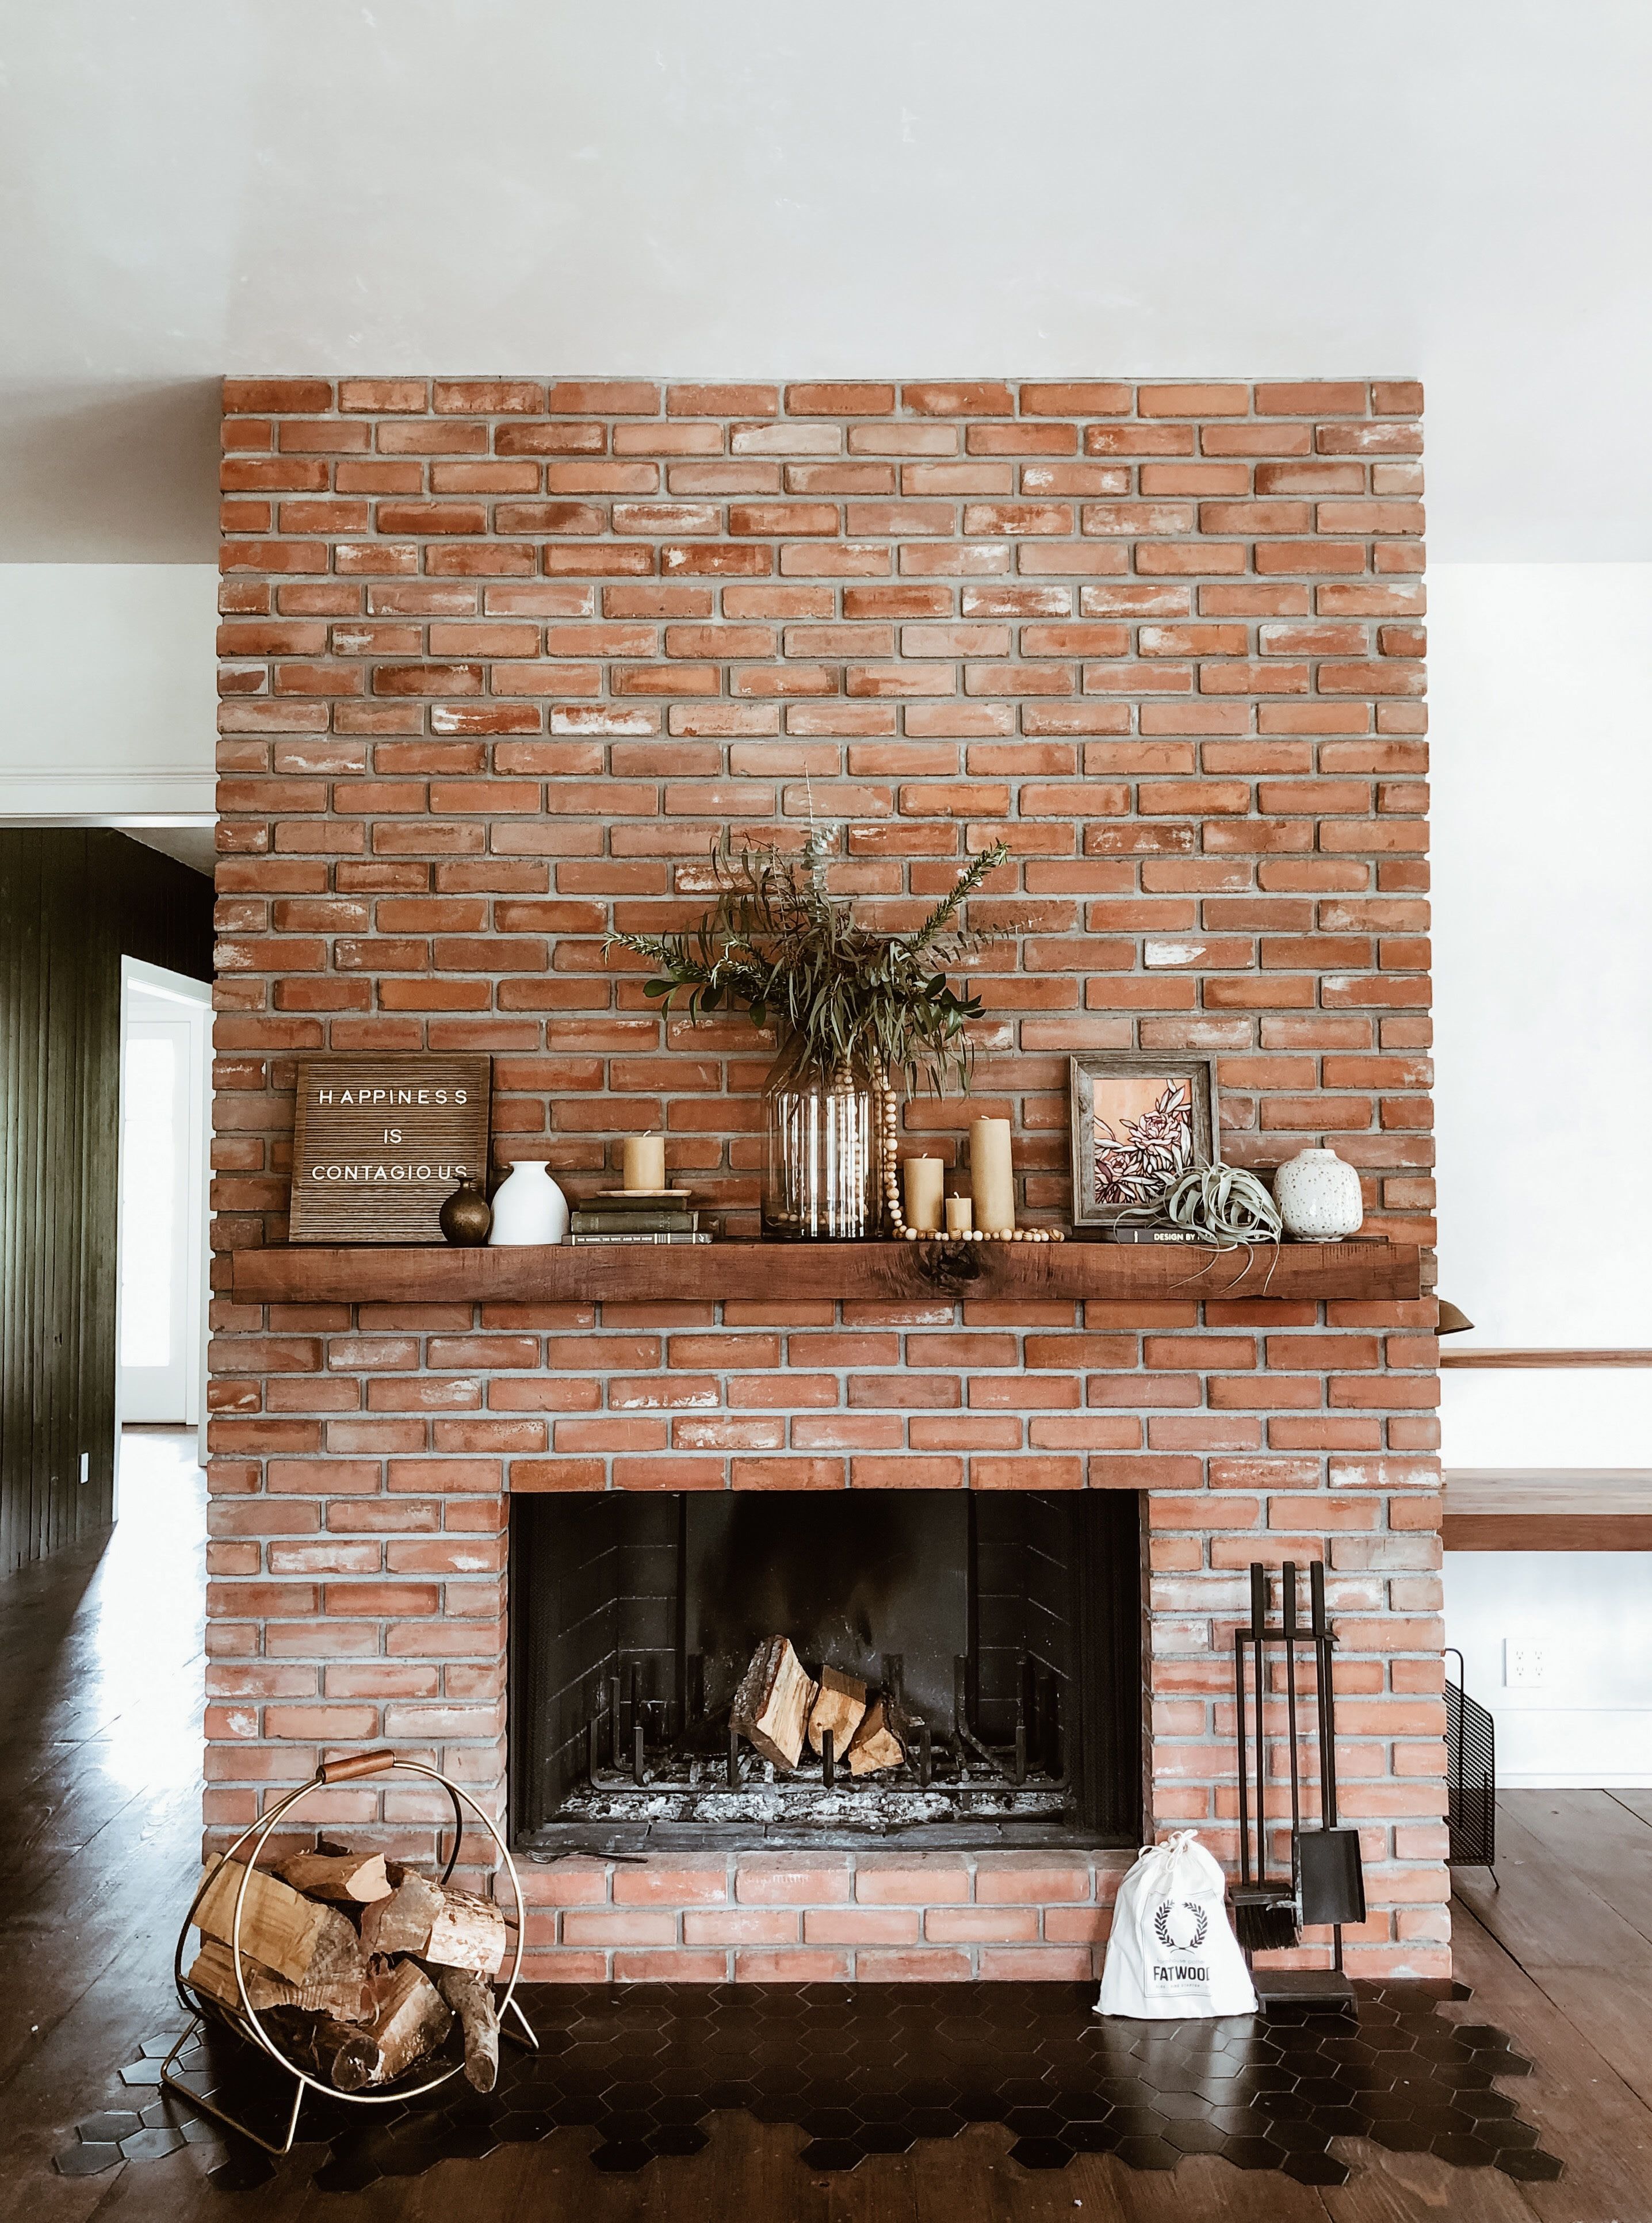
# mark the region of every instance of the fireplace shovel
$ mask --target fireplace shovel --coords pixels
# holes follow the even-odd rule
[[[1296,1844],[1301,1918],[1304,1926],[1362,1924],[1367,1917],[1358,1830],[1339,1827],[1331,1638],[1326,1617],[1323,1564],[1310,1563],[1311,1632],[1315,1649],[1321,1789],[1321,1827],[1298,1830]],[[1295,1568],[1287,1569],[1284,1609],[1287,1657],[1293,1660],[1297,1640]],[[1295,1775],[1296,1759],[1293,1740],[1292,1768]]]

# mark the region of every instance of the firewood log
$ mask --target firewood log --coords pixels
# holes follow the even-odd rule
[[[376,2081],[381,2052],[367,2025],[350,2025],[325,2014],[316,2014],[294,2007],[277,2006],[263,2017],[264,2025],[274,2044],[289,2062],[320,2081],[343,2091],[356,2091]]]
[[[352,1924],[335,1909],[306,1897],[268,1871],[252,1870],[242,1908],[240,1943],[243,1953],[290,1981],[364,1978],[368,1973],[360,1940]],[[231,1861],[220,1867],[192,1918],[203,1935],[227,1946],[232,1943],[236,1898],[244,1868]]]
[[[498,2077],[499,2024],[492,1981],[469,1970],[450,1967],[432,1967],[429,1972],[444,1999],[458,2017],[463,2036],[466,2079],[479,2093],[491,2092]]]
[[[801,1756],[807,1724],[817,1688],[799,1661],[789,1639],[776,1634],[757,1647],[735,1697],[730,1713],[730,1728],[746,1736],[760,1755],[779,1766],[795,1770]]]
[[[846,1758],[852,1776],[880,1772],[899,1766],[905,1757],[904,1747],[892,1725],[892,1710],[888,1701],[881,1696],[873,1701],[851,1741]]]
[[[385,1955],[400,1952],[423,1953],[444,1899],[441,1887],[413,1870],[402,1870],[391,1894],[368,1905],[361,1918],[362,1940],[368,1951]]]
[[[296,1984],[243,1955],[242,1963],[248,1998],[255,2012],[262,2016],[274,2007],[293,2007],[328,2015],[343,2023],[359,2024],[370,2020],[377,2008],[376,1993],[364,1968],[360,1976],[333,1979],[308,1978]],[[199,1953],[186,1980],[198,1990],[239,2012],[242,1998],[236,1982],[231,1949],[212,1938],[204,1938]]]
[[[327,1854],[318,1852],[293,1855],[277,1863],[274,1872],[294,1889],[312,1898],[347,1905],[369,1904],[388,1897],[392,1890],[382,1855]]]
[[[867,1687],[865,1683],[827,1665],[822,1668],[818,1692],[809,1718],[808,1735],[810,1747],[817,1754],[823,1753],[824,1732],[831,1731],[835,1755],[843,1755],[867,1710]]]
[[[378,2014],[368,2027],[379,2051],[378,2072],[371,2080],[375,2083],[393,2081],[431,2052],[444,2039],[453,2020],[450,2009],[426,1974],[413,1961],[403,1961],[381,1983],[381,2002]]]
[[[408,1870],[390,1896],[365,1908],[362,1919],[362,1941],[369,1951],[386,1955],[406,1951],[428,1961],[489,1976],[497,1975],[504,1958],[508,1936],[501,1911],[493,1904],[473,1895],[437,1885]]]
[[[312,2015],[292,2007],[275,2008],[265,2018],[266,2026],[288,2059],[341,2091],[353,2092],[392,2081],[425,2058],[440,2044],[452,2023],[451,2012],[424,1973],[409,1960],[375,1980],[375,2013],[365,2025],[348,2025],[328,2015]]]

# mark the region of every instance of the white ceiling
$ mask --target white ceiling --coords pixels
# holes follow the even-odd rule
[[[1105,0],[840,0],[830,9],[747,0],[97,0],[10,1],[0,50],[0,561],[205,561],[212,553],[213,381],[224,371],[646,372],[743,376],[946,373],[1420,374],[1427,380],[1433,547],[1454,561],[1652,557],[1652,355],[1648,261],[1652,15],[1644,0],[1185,0],[1175,6]]]

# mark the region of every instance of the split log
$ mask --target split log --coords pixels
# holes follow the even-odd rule
[[[454,2018],[447,2005],[425,1973],[412,1961],[403,1961],[384,1979],[381,1979],[381,2009],[368,2030],[378,2046],[379,2069],[372,2082],[392,2082],[434,2050],[444,2039]]]
[[[382,1854],[361,1855],[348,1852],[332,1854],[318,1851],[291,1855],[277,1863],[274,1872],[295,1890],[313,1898],[342,1904],[369,1904],[389,1896],[392,1889]]]
[[[899,1766],[905,1759],[905,1748],[892,1725],[892,1714],[889,1701],[881,1695],[872,1702],[848,1746],[847,1759],[851,1775],[856,1777]]]
[[[823,1735],[829,1730],[832,1735],[835,1754],[843,1755],[867,1708],[867,1685],[827,1665],[822,1668],[818,1692],[808,1721],[808,1735],[810,1747],[818,1754],[823,1752]]]
[[[374,1986],[364,1968],[361,1976],[320,1980],[312,1976],[295,1984],[243,1955],[242,1964],[248,1999],[259,2016],[281,2006],[328,2015],[343,2023],[359,2024],[371,2020],[378,2005]],[[238,2013],[242,2005],[231,1949],[212,1938],[204,1938],[199,1953],[187,1973],[186,1982]]]
[[[443,1999],[458,2017],[463,2036],[466,2079],[479,2093],[492,2091],[498,2077],[499,2023],[492,1981],[469,1970],[449,1967],[434,1967],[429,1971]]]
[[[730,1728],[746,1736],[760,1755],[779,1766],[795,1770],[801,1756],[806,1728],[817,1691],[786,1637],[776,1635],[757,1647],[736,1693],[730,1711]]]
[[[384,1955],[403,1952],[422,1954],[429,1940],[432,1928],[443,1904],[442,1887],[413,1870],[400,1870],[391,1894],[365,1908],[361,1919],[362,1941],[369,1952]]]
[[[240,1943],[243,1954],[295,1984],[314,1980],[364,1979],[368,1974],[360,1941],[351,1923],[340,1912],[305,1896],[273,1873],[256,1868],[250,1873],[242,1908]],[[245,1870],[240,1863],[228,1861],[219,1868],[192,1918],[204,1936],[226,1946],[232,1944],[236,1898]]]
[[[502,1912],[495,1904],[471,1894],[441,1886],[412,1871],[404,1871],[392,1894],[363,1910],[361,1939],[369,1951],[382,1955],[412,1953],[425,1960],[492,1977],[499,1973],[505,1955],[508,1936]]]

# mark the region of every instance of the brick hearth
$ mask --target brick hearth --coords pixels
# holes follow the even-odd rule
[[[762,1049],[744,1024],[662,1025],[602,933],[697,916],[718,828],[845,827],[837,884],[885,923],[907,921],[994,834],[1013,852],[975,912],[1015,933],[974,976],[987,1007],[976,1108],[1012,1116],[1026,1215],[1065,1218],[1065,1059],[1089,1047],[1213,1050],[1220,1057],[1224,1155],[1258,1168],[1323,1140],[1361,1168],[1371,1232],[1432,1239],[1418,389],[1409,383],[744,386],[287,378],[226,386],[215,1240],[222,1252],[282,1240],[295,1052],[466,1049],[495,1055],[496,1156],[545,1156],[571,1188],[594,1187],[625,1133],[664,1127],[674,1170],[753,1231]],[[1371,1919],[1349,1948],[1356,1974],[1447,1971],[1434,1306],[1268,1301],[866,1303],[764,1294],[717,1302],[236,1303],[220,1256],[215,1313],[206,1826],[217,1842],[331,1749],[383,1739],[422,1753],[503,1804],[508,1492],[520,1489],[1126,1488],[1147,1494],[1151,1829],[1188,1823],[1232,1850],[1230,1637],[1250,1559],[1325,1557],[1340,1626],[1342,1807],[1365,1836]],[[1088,1857],[828,1855],[627,1866],[567,1862],[534,1873],[536,1970],[571,1976],[1072,1975],[1093,1966],[1119,1855]],[[356,1837],[426,1848],[441,1810],[415,1790],[344,1788],[328,1811]],[[909,1105],[907,1132],[953,1156],[965,1107]]]

